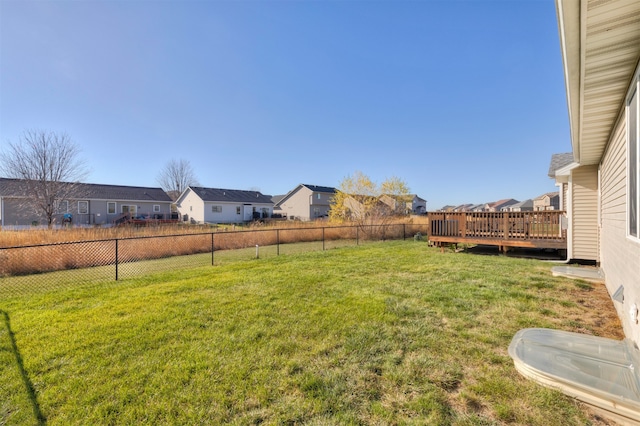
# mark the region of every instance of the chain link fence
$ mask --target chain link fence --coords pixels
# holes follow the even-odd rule
[[[253,230],[124,238],[0,248],[0,297],[29,294],[60,288],[79,287],[83,285],[109,282],[171,270],[211,266],[245,260],[358,245],[368,241],[395,240],[427,235],[427,224],[385,224],[373,225],[263,229]]]

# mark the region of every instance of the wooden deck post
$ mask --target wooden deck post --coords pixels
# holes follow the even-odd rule
[[[461,234],[460,232],[460,237],[465,238],[466,236],[467,216],[466,214],[462,214],[460,215],[459,216],[459,222],[461,222],[461,226],[459,227]]]
[[[509,239],[509,212],[504,211],[506,212],[503,212],[503,237],[505,240]]]

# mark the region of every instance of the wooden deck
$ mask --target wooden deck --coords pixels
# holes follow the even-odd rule
[[[566,229],[563,229],[562,222],[565,212],[561,211],[529,211],[527,212],[429,212],[429,241],[437,245],[450,244],[477,244],[498,246],[503,250],[512,247],[567,249]]]

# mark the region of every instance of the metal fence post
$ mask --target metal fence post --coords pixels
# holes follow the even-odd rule
[[[211,236],[211,263],[213,267],[214,265],[214,234],[212,231]]]
[[[322,246],[324,252],[325,249],[325,227],[322,227]]]
[[[359,229],[356,225],[356,245],[359,245]]]
[[[280,244],[279,233],[279,229],[276,229],[276,238],[277,252],[277,256],[279,256],[280,252]]]
[[[403,224],[403,240],[406,240],[406,224]]]
[[[115,280],[118,281],[118,239],[115,239]]]

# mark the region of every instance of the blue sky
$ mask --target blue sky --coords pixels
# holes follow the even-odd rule
[[[378,183],[394,175],[402,179],[434,209],[447,204],[478,203],[513,197],[521,201],[556,189],[546,174],[552,153],[570,151],[568,119],[555,8],[553,0],[346,1],[58,1],[0,0],[0,150],[10,141],[17,142],[25,128],[65,132],[81,147],[81,155],[91,171],[87,182],[155,187],[159,171],[172,158],[189,160],[202,186],[235,189],[258,189],[269,195],[284,194],[300,183],[337,186],[343,178],[359,170]]]

